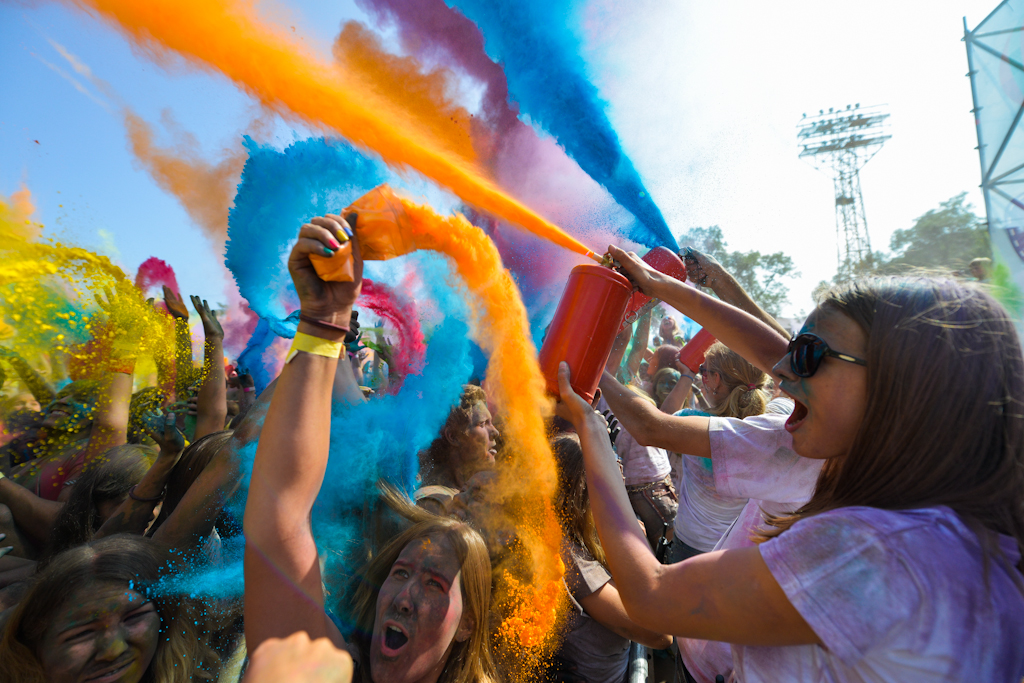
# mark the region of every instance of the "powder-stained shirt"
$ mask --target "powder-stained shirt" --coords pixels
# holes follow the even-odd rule
[[[668,457],[668,452],[662,448],[641,446],[626,429],[621,428],[614,445],[621,464],[626,486],[632,486],[652,483],[662,480],[672,472]],[[597,410],[602,411],[611,410],[602,396],[597,405]]]
[[[786,647],[733,646],[736,679],[746,683],[771,682],[902,683],[906,681],[1021,681],[1024,676],[1024,578],[1014,566],[1021,560],[1015,539],[993,534],[992,543],[1000,552],[988,557],[987,570],[978,536],[948,507],[895,511],[849,506],[803,519],[784,533],[758,546],[764,561],[794,607],[807,622],[823,644]]]
[[[558,653],[559,657],[576,665],[576,673],[591,683],[623,683],[628,665],[629,640],[615,633],[590,617],[579,603],[600,589],[611,580],[611,576],[605,567],[595,560],[586,548],[566,543],[562,551],[562,559],[566,567],[564,581],[570,596],[570,603],[566,626],[566,634]]]
[[[823,461],[799,457],[792,449],[792,437],[785,429],[785,423],[792,408],[792,401],[777,399],[769,404],[769,413],[744,419],[711,417],[709,432],[715,489],[722,496],[747,499],[738,516],[715,546],[714,550],[754,546],[751,536],[763,523],[762,510],[772,514],[789,513],[802,506],[812,496]],[[686,667],[699,683],[713,683],[717,674],[728,676],[733,668],[731,647],[728,643],[681,638],[677,638],[679,651]]]

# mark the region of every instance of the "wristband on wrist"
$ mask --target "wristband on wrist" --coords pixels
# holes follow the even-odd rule
[[[129,497],[138,502],[157,502],[163,499],[164,493],[163,491],[155,497],[147,498],[136,496],[135,492],[137,485],[131,487],[128,492]]]
[[[254,387],[242,387],[242,391],[245,393],[250,393],[255,391]]]
[[[336,359],[340,357],[343,347],[343,343],[331,341],[299,332],[297,332],[294,338],[285,362],[289,364],[300,351],[311,354]]]
[[[115,359],[113,358],[108,361],[107,368],[109,372],[125,374],[129,375],[133,374],[136,361],[136,358],[129,358]]]
[[[299,319],[300,321],[305,322],[311,325],[338,332],[349,333],[350,331],[349,327],[335,324],[309,316],[300,312]]]

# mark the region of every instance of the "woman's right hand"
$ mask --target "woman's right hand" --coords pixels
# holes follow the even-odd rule
[[[658,298],[654,291],[657,286],[672,279],[672,278],[652,268],[633,252],[627,252],[615,246],[609,245],[609,254],[618,263],[622,270],[643,293],[654,298]]]
[[[363,265],[358,240],[354,238],[352,230],[343,217],[333,214],[314,218],[301,227],[298,240],[291,252],[288,261],[288,268],[300,300],[302,314],[346,328],[350,325],[351,309],[361,291]],[[352,240],[353,278],[351,282],[325,281],[317,274],[309,257],[312,254],[331,256],[346,241]]]

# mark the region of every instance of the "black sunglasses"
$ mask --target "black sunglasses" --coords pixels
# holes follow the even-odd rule
[[[792,372],[799,377],[807,378],[813,376],[818,369],[824,357],[829,357],[862,366],[867,366],[866,360],[832,350],[821,337],[808,333],[804,333],[791,340],[788,347]]]

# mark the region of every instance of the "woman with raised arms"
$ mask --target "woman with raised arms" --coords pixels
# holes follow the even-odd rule
[[[298,331],[274,392],[258,444],[245,513],[245,636],[250,653],[269,638],[282,639],[302,630],[313,640],[328,638],[338,647],[349,651],[354,659],[356,680],[380,683],[488,683],[494,679],[487,624],[490,599],[490,564],[482,538],[464,523],[444,518],[419,522],[387,544],[360,574],[362,585],[354,593],[354,608],[358,629],[348,644],[326,613],[318,553],[310,524],[311,509],[324,479],[330,436],[332,388],[337,380],[336,396],[355,404],[363,399],[348,363],[338,363],[354,304],[361,290],[362,263],[359,247],[348,224],[338,215],[325,215],[303,225],[287,262],[302,307]],[[351,238],[354,278],[352,282],[322,281],[311,264],[310,254],[331,255]]]
[[[637,527],[601,418],[570,388],[568,365],[561,365],[559,413],[574,423],[582,442],[595,522],[625,609],[638,626],[679,636],[732,643],[735,678],[741,681],[1020,681],[1024,674],[1024,581],[1020,547],[1024,539],[1024,365],[1016,332],[1004,308],[977,287],[947,279],[903,278],[863,280],[832,288],[791,343],[760,320],[651,269],[633,254],[611,247],[611,253],[642,291],[679,309],[756,366],[771,374],[796,405],[786,425],[798,455],[825,460],[812,500],[788,517],[770,517],[757,546],[706,553],[674,565],[660,565]]]

